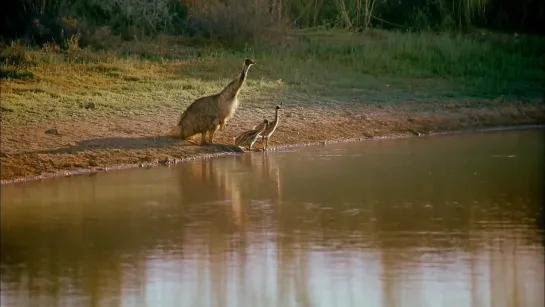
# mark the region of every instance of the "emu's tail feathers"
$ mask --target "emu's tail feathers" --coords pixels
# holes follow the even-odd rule
[[[181,125],[176,125],[168,132],[168,136],[179,137],[181,136]]]

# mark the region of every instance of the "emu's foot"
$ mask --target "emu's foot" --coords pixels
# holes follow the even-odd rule
[[[200,144],[202,146],[208,145],[210,144],[208,140],[204,138],[202,138]]]
[[[191,144],[196,146],[200,144],[196,142],[191,140],[187,140],[185,141]]]
[[[199,145],[199,143],[188,138],[184,139],[180,139],[182,143],[185,143],[186,142],[193,145]]]

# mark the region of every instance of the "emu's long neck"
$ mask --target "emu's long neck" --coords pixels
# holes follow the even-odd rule
[[[266,123],[263,123],[261,127],[259,128],[261,129],[258,129],[259,134],[261,133],[266,129],[267,125]]]
[[[225,99],[231,99],[236,98],[241,88],[245,81],[247,76],[248,70],[250,66],[245,66],[242,71],[239,77],[231,81],[223,90],[220,95]]]
[[[279,109],[276,109],[275,116],[275,118],[273,124],[274,127],[277,126],[279,119]]]

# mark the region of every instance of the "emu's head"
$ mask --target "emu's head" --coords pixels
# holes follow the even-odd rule
[[[255,64],[255,63],[252,59],[246,58],[244,64],[246,67],[250,67],[250,66]]]
[[[281,110],[282,109],[280,105],[276,105],[276,110]]]

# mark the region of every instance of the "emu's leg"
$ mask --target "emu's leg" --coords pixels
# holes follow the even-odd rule
[[[188,138],[184,137],[183,131],[180,125],[180,129],[179,133],[180,133],[179,135],[181,140],[184,141]]]
[[[206,139],[206,135],[207,131],[205,131],[201,133],[201,141],[200,145],[202,146],[207,144]]]
[[[215,126],[207,132],[209,132],[209,143],[213,143],[214,136],[216,132],[220,126]]]

